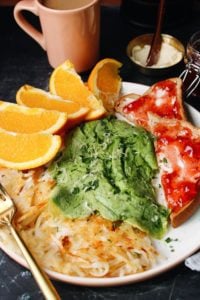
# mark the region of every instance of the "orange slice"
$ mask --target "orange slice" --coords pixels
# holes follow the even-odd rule
[[[99,101],[87,87],[81,79],[81,78],[76,72],[72,63],[68,60],[61,65],[56,68],[51,75],[49,85],[51,94],[57,95],[65,99],[68,99],[78,103],[83,106],[87,106],[90,110],[86,117],[86,120],[96,119],[104,115],[106,111],[103,106],[101,101]]]
[[[121,78],[119,75],[119,69],[122,65],[122,63],[114,59],[109,58],[105,58],[105,59],[99,61],[92,70],[89,76],[88,81],[88,88],[92,91],[95,96],[103,102],[104,106],[108,111],[112,111],[113,110],[115,101],[118,99],[121,87]]]
[[[30,108],[24,107],[17,104],[7,103],[9,102],[0,101],[0,128],[1,128],[7,131],[22,133],[33,133],[42,132],[51,133],[55,133],[63,129],[67,122],[67,114],[65,113],[54,111],[44,110],[46,109]]]
[[[18,104],[23,105],[34,108],[41,108],[49,110],[54,110],[67,113],[68,117],[67,128],[70,128],[76,124],[81,123],[85,118],[85,117],[89,111],[89,108],[81,106],[80,104],[73,101],[68,100],[64,100],[60,97],[52,94],[43,90],[33,87],[29,85],[23,85],[18,91],[16,95],[16,100]]]
[[[35,133],[31,134],[13,133],[1,130],[0,131],[0,165],[4,167],[16,169],[21,170],[29,169],[38,167],[45,164],[54,158],[61,146],[61,137],[57,135],[54,135],[46,133]]]

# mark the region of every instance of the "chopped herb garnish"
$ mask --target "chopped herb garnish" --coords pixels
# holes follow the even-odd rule
[[[164,157],[161,161],[160,159],[161,164],[163,161],[163,163],[167,163],[168,162],[166,158]]]
[[[166,244],[167,243],[170,243],[174,241],[178,241],[178,238],[173,239],[169,237],[165,239]],[[170,247],[172,247],[171,244]]]
[[[173,240],[169,237],[165,239],[165,242],[168,243],[172,242]]]

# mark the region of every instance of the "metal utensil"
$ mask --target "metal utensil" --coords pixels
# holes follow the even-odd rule
[[[156,64],[158,60],[161,47],[162,43],[161,28],[162,28],[164,12],[165,4],[165,0],[160,0],[158,10],[158,16],[157,21],[155,34],[153,36],[149,53],[147,58],[146,65],[147,66],[151,66]]]
[[[18,233],[17,232],[12,224],[12,220],[16,210],[16,208],[13,201],[5,189],[0,182],[0,225],[7,225],[12,235],[16,241],[27,262],[32,273],[45,298],[45,299],[52,300],[59,300],[60,298],[54,287],[51,282],[47,276],[41,269],[38,264],[35,260],[25,244]]]

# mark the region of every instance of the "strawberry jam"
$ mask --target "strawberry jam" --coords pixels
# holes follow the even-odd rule
[[[176,83],[170,80],[165,80],[157,83],[152,87],[152,91],[148,94],[140,97],[135,101],[128,104],[124,107],[124,113],[133,113],[135,119],[137,124],[148,128],[148,115],[147,117],[148,112],[154,113],[162,117],[182,119],[180,112],[180,105],[177,98],[177,90]]]
[[[196,182],[192,182],[185,180],[180,180],[179,176],[180,175],[175,172],[173,172],[169,174],[165,173],[163,174],[161,179],[162,185],[164,189],[165,196],[167,200],[168,204],[168,206],[173,212],[177,212],[195,198],[198,192],[198,186]]]
[[[161,169],[162,171],[161,180],[168,206],[173,212],[177,212],[195,198],[199,190],[200,172],[200,138],[195,138],[192,132],[191,128],[182,125],[181,121],[177,121],[173,126],[166,126],[164,123],[156,124],[154,129],[154,133],[158,138],[156,142],[156,151],[159,157],[165,157],[165,164],[161,162]]]

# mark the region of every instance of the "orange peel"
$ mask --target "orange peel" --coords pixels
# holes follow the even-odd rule
[[[65,113],[37,108],[31,108],[25,107],[15,104],[3,101],[0,101],[0,128],[1,128],[7,131],[22,133],[36,133],[38,132],[55,133],[61,130],[66,126],[67,122],[67,114]]]
[[[75,125],[80,123],[85,120],[85,118],[89,111],[89,107],[84,107],[78,103],[75,102],[70,100],[65,100],[62,98],[56,95],[54,95],[41,89],[33,87],[29,85],[23,85],[17,92],[16,96],[16,100],[18,104],[33,108],[42,108],[48,110],[54,110],[67,113],[68,119],[67,126],[65,127],[69,128],[73,127]]]
[[[21,170],[24,170],[38,167],[43,165],[47,163],[54,158],[57,153],[61,147],[62,141],[61,136],[44,133],[23,134],[21,133],[13,133],[2,130],[0,130],[0,165],[4,167]]]
[[[117,60],[110,58],[107,58],[100,60],[94,67],[90,73],[88,79],[88,88],[92,91],[95,96],[103,102],[104,106],[108,111],[112,111],[114,106],[115,101],[119,98],[119,96],[121,88],[121,78],[119,74],[119,70],[122,66],[122,63]]]

